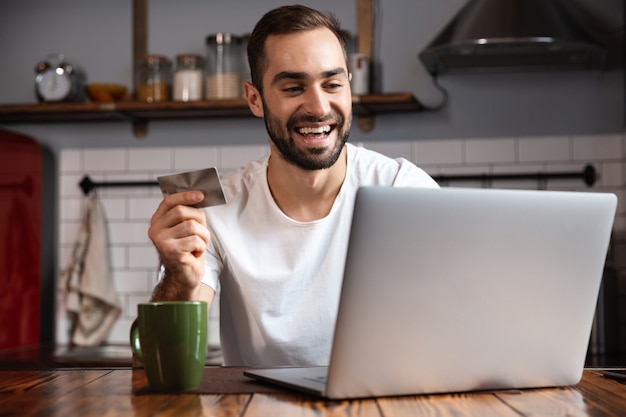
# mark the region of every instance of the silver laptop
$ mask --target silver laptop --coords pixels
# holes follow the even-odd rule
[[[283,368],[245,371],[245,375],[333,399],[562,386],[576,384],[582,375],[617,202],[616,195],[603,193],[468,189],[433,189],[366,187],[360,189],[356,198],[344,278],[329,367],[320,368]]]

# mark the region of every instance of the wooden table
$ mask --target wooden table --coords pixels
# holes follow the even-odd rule
[[[326,401],[288,392],[240,394],[136,394],[138,388],[146,386],[145,372],[140,369],[72,369],[43,370],[0,370],[0,416],[238,416],[337,416],[341,415],[360,416],[496,416],[500,417],[539,416],[626,416],[626,384],[603,377],[599,369],[586,369],[581,383],[573,387],[489,393],[469,393],[445,395],[396,397],[347,401]]]

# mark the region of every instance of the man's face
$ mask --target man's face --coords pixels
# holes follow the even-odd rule
[[[284,159],[303,169],[314,170],[329,168],[336,162],[348,137],[352,119],[352,108],[350,84],[343,51],[339,42],[329,29],[317,29],[295,34],[272,36],[266,40],[266,50],[268,66],[263,78],[263,106],[266,128],[271,139]]]

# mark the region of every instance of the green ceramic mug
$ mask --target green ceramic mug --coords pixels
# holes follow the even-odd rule
[[[154,391],[182,391],[197,388],[200,383],[206,359],[208,338],[208,306],[207,302],[186,301],[145,302],[138,305],[138,316],[131,326],[130,335],[131,348],[136,358],[143,366],[147,376],[149,388]]]

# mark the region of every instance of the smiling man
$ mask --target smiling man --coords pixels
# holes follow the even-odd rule
[[[199,210],[188,206],[202,200],[201,193],[192,191],[166,196],[152,217],[149,234],[159,254],[164,272],[153,294],[153,300],[204,300],[210,303],[220,290],[221,341],[225,365],[249,366],[328,365],[356,190],[365,185],[431,187],[438,186],[426,173],[404,158],[394,159],[347,143],[352,120],[352,103],[345,42],[339,24],[333,16],[302,6],[285,6],[267,12],[256,25],[248,43],[248,55],[253,82],[245,84],[246,98],[253,114],[265,119],[271,154],[221,178],[228,204]]]

